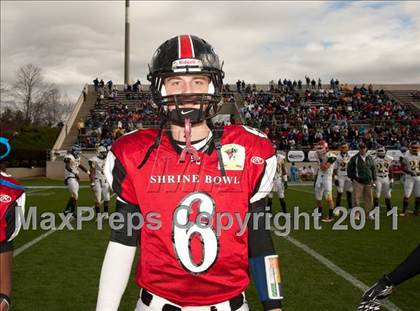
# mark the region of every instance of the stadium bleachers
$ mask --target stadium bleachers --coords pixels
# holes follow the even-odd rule
[[[266,132],[280,150],[309,150],[318,139],[326,139],[332,148],[336,148],[338,143],[346,139],[352,148],[357,148],[359,142],[364,141],[371,148],[382,145],[395,150],[407,146],[409,141],[420,136],[420,104],[413,95],[418,93],[418,86],[410,85],[405,87],[380,85],[367,87],[356,87],[348,85],[332,89],[320,89],[292,88],[274,85],[249,85],[238,92],[235,85],[226,85],[221,115],[217,118],[216,125],[232,122],[246,124],[260,129]],[[63,128],[51,153],[51,160],[47,162],[47,174],[58,169],[48,169],[59,163],[54,163],[56,150],[65,150],[75,143],[80,143],[84,150],[93,150],[99,143],[110,144],[121,135],[138,128],[158,127],[159,119],[156,113],[156,107],[152,101],[147,85],[142,85],[136,90],[119,85],[98,87],[93,85],[86,85],[67,123]]]

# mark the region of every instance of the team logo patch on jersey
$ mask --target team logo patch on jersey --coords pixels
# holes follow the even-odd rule
[[[0,202],[7,203],[11,202],[11,200],[12,200],[10,196],[6,194],[0,194]]]
[[[243,170],[245,161],[245,149],[243,146],[236,144],[226,144],[228,145],[223,145],[221,149],[224,166],[225,170]]]
[[[251,162],[254,164],[259,165],[264,164],[264,159],[261,159],[263,158],[257,156],[253,156],[251,159]]]

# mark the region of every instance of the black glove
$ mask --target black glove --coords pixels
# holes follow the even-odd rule
[[[76,178],[78,182],[80,179],[78,174],[75,174],[75,178]]]
[[[286,181],[284,181],[284,189],[287,190],[288,188],[288,182]]]
[[[381,279],[377,281],[374,285],[365,292],[362,297],[359,305],[357,310],[360,311],[371,310],[375,311],[380,309],[381,304],[379,300],[385,299],[387,297],[391,294],[394,287],[387,275],[384,275]]]
[[[339,181],[340,180],[336,179],[334,181],[335,186],[338,187],[339,187]]]

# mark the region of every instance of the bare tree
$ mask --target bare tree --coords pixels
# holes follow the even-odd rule
[[[40,103],[39,98],[40,100],[43,85],[43,81],[40,68],[32,64],[28,64],[21,67],[17,72],[16,79],[14,86],[15,94],[19,100],[18,103],[22,105],[22,109],[25,117],[25,122],[28,123],[32,122],[34,119],[34,114],[37,115],[41,109],[40,107],[34,107],[36,103]]]
[[[66,119],[73,107],[67,95],[63,96],[57,84],[44,82],[41,68],[32,64],[28,64],[23,66],[17,71],[15,83],[8,93],[9,97],[13,99],[12,103],[16,103],[10,108],[22,111],[24,118],[26,124],[53,126]],[[1,84],[2,92],[6,89],[6,85]]]
[[[58,88],[55,84],[50,84],[47,88],[43,93],[41,98],[42,104],[40,104],[45,112],[42,115],[43,121],[46,125],[51,127],[59,121],[61,117],[61,109],[62,107],[60,90]]]

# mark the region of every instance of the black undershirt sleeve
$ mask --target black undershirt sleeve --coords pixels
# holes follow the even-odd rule
[[[393,271],[387,275],[392,282],[394,286],[396,286],[413,277],[420,274],[420,245],[418,245],[416,249]]]
[[[140,229],[137,229],[140,223],[141,215],[138,206],[127,203],[117,200],[116,203],[116,212],[122,214],[123,224],[122,228],[118,229],[112,229],[111,234],[111,241],[114,242],[129,246],[137,246],[139,242]]]

